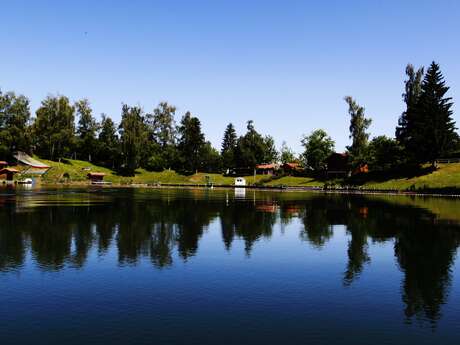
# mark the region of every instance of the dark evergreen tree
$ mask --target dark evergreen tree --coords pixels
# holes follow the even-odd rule
[[[236,151],[236,160],[238,167],[253,168],[258,164],[263,163],[266,156],[266,146],[263,137],[255,130],[252,119],[247,122],[247,131],[245,135],[240,137],[238,140]]]
[[[451,98],[445,96],[449,89],[446,85],[438,64],[433,61],[428,69],[422,84],[422,89],[417,106],[417,117],[414,132],[414,147],[419,163],[431,162],[434,167],[436,159],[444,156],[454,149],[457,139],[457,135],[455,131],[455,123],[452,117],[452,112],[451,108],[453,104]]]
[[[178,149],[182,164],[182,169],[188,172],[196,172],[200,166],[201,159],[200,154],[205,142],[204,134],[201,131],[201,124],[198,118],[192,116],[190,112],[187,112],[183,117],[178,128],[179,139],[178,140]]]
[[[221,148],[221,152],[222,160],[225,169],[231,168],[236,166],[235,157],[235,152],[237,144],[237,135],[234,127],[232,123],[229,123],[225,130]]]

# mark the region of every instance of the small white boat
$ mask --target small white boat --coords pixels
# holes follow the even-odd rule
[[[20,184],[24,184],[31,185],[33,182],[34,181],[30,178],[26,178],[22,180],[20,180],[16,183]]]

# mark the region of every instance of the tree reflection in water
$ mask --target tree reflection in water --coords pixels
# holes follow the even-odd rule
[[[394,241],[394,251],[399,267],[403,271],[402,294],[407,320],[418,319],[427,319],[434,323],[440,318],[442,305],[446,303],[452,279],[451,270],[460,240],[459,228],[455,221],[440,221],[437,214],[426,209],[401,205],[384,198],[311,194],[294,197],[287,194],[259,193],[246,199],[229,198],[228,191],[224,201],[221,194],[217,198],[196,191],[168,192],[142,192],[134,190],[126,190],[122,192],[115,192],[104,198],[103,202],[90,205],[74,204],[53,204],[36,207],[27,207],[19,197],[11,202],[4,202],[0,211],[0,270],[5,272],[19,270],[23,267],[29,252],[40,269],[52,271],[60,270],[67,266],[79,269],[84,267],[91,249],[95,248],[99,256],[104,256],[116,244],[119,265],[136,265],[142,257],[149,258],[152,264],[159,269],[173,265],[175,252],[184,261],[197,254],[200,240],[210,224],[216,221],[220,224],[222,241],[226,250],[231,251],[234,239],[242,239],[248,257],[259,238],[271,238],[275,224],[287,225],[297,218],[303,224],[299,234],[300,239],[318,250],[322,250],[334,235],[334,226],[341,225],[345,226],[349,238],[347,251],[348,261],[343,273],[343,284],[348,287],[359,277],[365,267],[371,260],[368,251],[369,242]]]

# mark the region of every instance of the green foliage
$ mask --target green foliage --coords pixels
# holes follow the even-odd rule
[[[201,131],[201,124],[198,118],[192,116],[190,112],[187,112],[183,117],[178,128],[179,139],[178,140],[178,150],[182,164],[183,169],[188,172],[196,172],[200,166],[202,149],[205,143],[204,135]]]
[[[413,163],[415,160],[415,152],[417,149],[416,144],[414,141],[414,131],[416,130],[417,108],[418,103],[422,90],[422,82],[425,68],[421,67],[416,72],[412,64],[407,64],[406,71],[407,79],[405,82],[405,93],[403,94],[403,98],[406,105],[406,109],[402,114],[398,121],[398,125],[396,129],[396,139],[401,144],[405,151],[406,157],[405,159],[406,163]]]
[[[238,141],[236,132],[234,127],[232,123],[229,123],[226,128],[224,134],[221,150],[222,161],[225,168],[231,168],[236,166],[236,155],[237,141]]]
[[[206,142],[201,148],[200,153],[200,170],[204,172],[215,172],[213,173],[221,172],[222,168],[222,161],[221,156],[217,150],[213,148],[210,142]]]
[[[351,96],[346,96],[345,99],[349,107],[348,111],[350,116],[350,124],[349,128],[350,134],[350,139],[352,139],[352,145],[347,147],[351,157],[352,165],[356,166],[367,163],[367,150],[369,135],[367,131],[372,121],[370,118],[365,118],[365,109],[357,104],[357,103]]]
[[[411,64],[407,66],[406,71],[408,78],[405,83],[405,89],[404,100],[406,104],[406,110],[402,115],[399,121],[399,125],[396,130],[396,136],[398,140],[404,148],[404,154],[408,163],[422,164],[426,162],[430,162],[434,165],[435,159],[447,156],[456,149],[458,142],[458,136],[455,130],[455,123],[452,118],[452,105],[451,98],[445,96],[449,89],[446,85],[438,64],[433,61],[423,78],[423,67],[415,72]]]
[[[17,96],[14,92],[2,93],[0,90],[0,158],[5,159],[10,159],[14,151],[30,151],[30,136],[29,123],[30,117],[29,100],[24,96],[21,95]]]
[[[403,149],[398,143],[395,139],[389,138],[385,136],[380,136],[373,138],[369,144],[369,157],[368,161],[369,169],[373,171],[388,171],[396,168],[402,165],[403,157]]]
[[[302,144],[304,148],[303,158],[305,166],[315,171],[320,171],[325,168],[326,160],[333,151],[335,144],[333,140],[327,134],[323,129],[319,129],[312,132],[309,136],[305,136],[302,140]]]
[[[121,140],[121,152],[123,161],[122,172],[127,175],[133,175],[135,171],[140,165],[142,149],[144,148],[148,138],[147,139],[148,132],[144,120],[143,110],[138,106],[130,107],[128,105],[124,104],[122,108],[122,119],[119,128],[121,135],[120,142]]]
[[[295,155],[291,148],[287,146],[287,144],[284,140],[283,142],[280,151],[280,159],[282,164],[283,164],[296,161]]]
[[[264,146],[264,150],[263,163],[273,163],[278,161],[279,155],[278,151],[276,149],[275,142],[273,137],[269,135],[267,135],[266,137],[265,135],[263,142]]]
[[[417,105],[418,118],[416,122],[416,129],[414,133],[414,141],[416,145],[418,162],[430,162],[434,164],[435,160],[447,154],[455,148],[457,137],[455,130],[455,123],[452,118],[452,112],[451,108],[453,104],[450,97],[445,96],[449,88],[445,84],[439,66],[433,61],[426,73],[422,86],[422,90]]]
[[[36,147],[36,152],[42,157],[54,160],[69,156],[74,147],[75,141],[75,129],[74,118],[75,109],[70,103],[68,98],[64,96],[48,96],[41,104],[40,108],[36,112],[36,119],[33,128],[33,134]]]
[[[257,164],[274,162],[277,158],[277,153],[273,138],[269,136],[264,137],[254,129],[253,120],[247,121],[247,130],[246,134],[238,139],[236,150],[236,162],[239,167],[243,167],[254,168]]]
[[[96,134],[100,126],[92,115],[92,111],[89,102],[86,98],[75,103],[76,112],[79,118],[78,122],[77,131],[77,146],[78,156],[86,160],[91,161],[93,156],[97,153],[97,145]]]
[[[100,132],[98,138],[98,150],[97,152],[98,156],[97,160],[104,165],[114,168],[118,165],[116,163],[120,156],[120,145],[119,138],[117,134],[117,130],[115,124],[112,119],[104,114],[102,114],[102,118],[100,126]]]
[[[174,117],[177,108],[171,105],[166,102],[161,102],[158,107],[153,110],[153,114],[146,114],[146,122],[148,126],[149,132],[151,139],[156,142],[163,148],[169,145],[175,145],[175,137],[176,135]]]

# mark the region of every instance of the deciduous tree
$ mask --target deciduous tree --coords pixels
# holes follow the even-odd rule
[[[315,171],[320,171],[325,168],[326,160],[331,153],[333,152],[335,144],[333,140],[327,134],[325,130],[320,129],[313,131],[310,135],[306,136],[302,139],[302,144],[304,148],[303,158],[304,160],[304,165]]]
[[[367,150],[369,135],[367,131],[372,121],[371,119],[365,117],[365,111],[364,107],[360,106],[351,96],[347,96],[344,98],[347,103],[349,107],[348,111],[350,116],[350,124],[349,128],[350,134],[349,136],[352,141],[352,145],[347,147],[350,154],[352,160],[352,164],[356,166],[361,164],[366,163],[367,157]]]
[[[33,130],[37,153],[45,158],[53,160],[62,158],[70,155],[75,143],[75,126],[74,122],[75,118],[75,109],[70,103],[68,98],[64,96],[48,96],[41,104],[39,108],[36,112],[36,119],[34,123]]]

